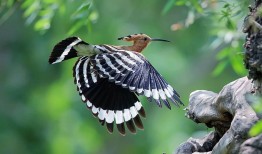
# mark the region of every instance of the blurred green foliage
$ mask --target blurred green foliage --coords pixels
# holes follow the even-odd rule
[[[259,121],[250,129],[249,134],[251,136],[256,136],[262,133],[262,120]]]
[[[70,18],[68,21],[71,26],[67,34],[70,35],[74,34],[77,31],[82,27],[87,27],[89,32],[91,29],[91,23],[96,21],[98,16],[97,12],[92,8],[92,0],[80,1],[74,1],[75,5],[71,5],[72,1],[70,0],[65,0],[67,1],[61,0],[26,0],[21,4],[21,8],[25,10],[24,11],[23,15],[26,19],[26,23],[29,24],[34,24],[34,29],[37,31],[46,32],[46,30],[50,29],[52,21],[55,15],[58,14],[62,16],[69,16]]]
[[[259,115],[261,115],[262,113],[262,97],[256,96],[252,96],[254,95],[248,97],[248,98],[251,103],[252,101],[252,105],[254,109],[257,113]],[[256,136],[262,133],[262,120],[260,120],[250,129],[249,134],[251,136]]]
[[[147,113],[147,119],[143,119],[145,131],[140,131],[135,135],[128,134],[124,138],[116,132],[110,135],[106,131],[85,107],[80,99],[73,83],[72,70],[75,60],[70,61],[55,65],[49,65],[47,61],[50,53],[55,44],[66,37],[74,35],[78,36],[90,43],[97,44],[125,44],[115,39],[121,36],[142,32],[151,36],[171,40],[171,44],[153,43],[144,51],[145,55],[170,84],[181,94],[182,101],[187,105],[190,92],[199,89],[205,89],[218,92],[225,84],[247,73],[243,68],[241,54],[243,50],[242,46],[244,35],[240,30],[243,19],[247,11],[248,0],[240,1],[235,0],[231,1],[201,0],[179,0],[157,1],[143,0],[123,1],[119,0],[101,1],[77,0],[2,0],[0,4],[0,70],[1,74],[0,101],[0,153],[69,153],[153,153],[172,153],[178,145],[191,136],[196,137],[202,136],[209,131],[205,126],[196,124],[184,117],[184,110],[173,106],[172,110],[158,108],[157,105],[149,103],[142,96],[141,98]]]
[[[219,62],[215,69],[213,71],[213,75],[218,75],[223,72],[223,71],[227,66],[231,66],[236,73],[240,75],[244,75],[247,73],[241,61],[243,53],[243,48],[242,46],[244,39],[243,35],[239,34],[241,27],[239,26],[242,22],[243,17],[247,15],[247,9],[242,9],[249,5],[250,1],[246,0],[240,1],[235,0],[229,1],[222,1],[210,0],[212,1],[204,0],[201,1],[197,0],[191,0],[187,1],[183,0],[168,0],[163,10],[163,14],[167,12],[174,6],[188,6],[188,15],[183,22],[183,26],[187,27],[194,23],[198,19],[205,18],[212,15],[211,24],[214,26],[213,31],[213,41],[210,46],[212,50],[216,50],[221,53],[217,53],[217,59]],[[219,22],[220,24],[216,24]]]

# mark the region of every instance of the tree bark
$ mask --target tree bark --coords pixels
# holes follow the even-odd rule
[[[252,103],[249,98],[252,95],[262,95],[262,20],[262,16],[261,12],[262,8],[261,4],[262,0],[256,0],[254,6],[249,8],[250,12],[246,17],[243,24],[243,32],[247,34],[244,46],[245,50],[244,63],[247,70],[248,68],[248,76],[236,80],[224,86],[222,90],[218,94],[207,90],[199,90],[195,91],[190,94],[189,103],[188,107],[186,109],[186,117],[197,123],[203,123],[208,127],[213,127],[216,129],[201,139],[195,139],[191,138],[180,145],[176,151],[177,154],[188,154],[192,153],[197,154],[197,153],[216,154],[238,153],[249,154],[262,154],[262,135],[251,138],[248,134],[250,128],[262,117],[259,117],[252,107]]]
[[[238,153],[242,143],[249,138],[248,133],[250,129],[259,119],[256,113],[250,105],[250,103],[248,100],[248,96],[252,94],[252,88],[253,83],[247,77],[243,77],[226,85],[218,94],[210,91],[203,90],[199,90],[194,92],[190,94],[189,105],[186,109],[186,116],[197,123],[204,123],[208,127],[214,127],[216,131],[212,132],[202,139],[190,139],[184,143],[178,148],[176,153],[183,153],[206,152],[210,152],[214,154],[231,153]]]

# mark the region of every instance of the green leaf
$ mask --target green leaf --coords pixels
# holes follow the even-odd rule
[[[76,16],[80,14],[84,14],[85,11],[86,13],[89,9],[91,5],[89,2],[87,3],[85,3],[78,7],[78,9],[74,12],[72,16]]]
[[[174,5],[176,1],[177,0],[169,0],[164,7],[163,12],[162,10],[162,14],[166,14]]]
[[[198,13],[202,13],[203,11],[203,10],[198,0],[191,0],[191,2],[196,10],[197,10]]]
[[[216,56],[217,59],[220,60],[224,59],[224,58],[228,57],[230,52],[228,47],[226,48],[225,48],[219,52]]]
[[[34,29],[38,31],[41,31],[49,29],[54,16],[56,13],[60,13],[62,16],[65,15],[68,9],[67,7],[77,7],[75,8],[70,8],[70,10],[76,10],[72,13],[71,18],[71,22],[74,22],[73,26],[68,32],[68,34],[72,34],[79,30],[83,25],[87,25],[90,21],[94,22],[96,21],[98,17],[98,13],[96,12],[91,12],[93,14],[90,14],[90,9],[92,5],[92,1],[88,0],[85,0],[85,2],[78,5],[71,5],[71,1],[64,1],[56,0],[58,1],[50,0],[24,0],[21,6],[24,10],[24,14],[23,14],[26,19],[26,24],[30,24],[34,23]],[[8,0],[10,1],[14,1],[15,3],[15,0]]]
[[[230,61],[233,68],[236,73],[240,75],[245,75],[246,73],[246,69],[244,68],[243,61],[242,57],[240,55],[234,54],[234,55],[230,57]]]
[[[40,19],[36,22],[34,26],[35,30],[45,30],[50,28],[50,19],[48,18],[42,18]]]
[[[51,9],[43,9],[45,10],[41,10],[39,13],[39,16],[51,18],[53,15],[53,10]]]
[[[30,6],[36,1],[32,0],[26,0],[22,3],[21,7],[24,9],[25,9]]]
[[[89,13],[89,9],[91,5],[90,3],[85,3],[83,4],[79,7],[78,8],[72,15],[71,18],[76,20],[77,19],[82,19],[88,16]]]
[[[175,5],[178,6],[186,5],[187,1],[183,0],[176,0]]]
[[[251,136],[256,136],[262,133],[262,120],[259,121],[250,129],[249,134]]]
[[[90,21],[96,21],[98,19],[99,15],[97,11],[92,11],[89,16],[90,17],[88,17]]]
[[[232,30],[236,29],[236,27],[233,21],[229,18],[227,18],[226,24],[227,28]]]
[[[28,18],[27,16],[26,23],[28,25],[34,22],[34,21],[37,17],[38,16],[38,12],[36,12],[32,13]]]
[[[224,8],[229,8],[230,6],[230,4],[229,3],[225,3],[223,7]]]
[[[27,7],[24,13],[24,16],[27,17],[34,13],[39,11],[40,9],[40,3],[37,1],[36,1],[29,6],[28,5],[28,9]]]
[[[212,75],[216,76],[220,74],[222,74],[220,73],[224,70],[228,63],[228,60],[223,60],[225,61],[222,61],[218,64],[214,70],[213,69]]]
[[[79,7],[78,8],[76,12],[79,12],[84,11],[89,9],[91,4],[89,3],[91,2],[88,2],[83,4]]]
[[[85,24],[84,21],[79,21],[75,23],[70,29],[67,33],[68,36],[72,35],[77,31]]]

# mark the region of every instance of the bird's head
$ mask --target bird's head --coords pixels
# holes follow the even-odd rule
[[[129,47],[131,48],[135,51],[140,52],[152,41],[159,41],[170,42],[170,41],[162,39],[154,38],[152,38],[145,34],[141,33],[137,34],[134,34],[123,37],[118,38],[118,40],[122,40],[130,42],[133,42],[133,46]]]
[[[148,35],[141,33],[137,34],[134,34],[123,37],[118,38],[118,40],[122,40],[130,42],[133,42],[131,41],[143,44],[147,44],[152,41],[159,41],[170,42],[170,41],[162,39],[152,38],[151,39]]]

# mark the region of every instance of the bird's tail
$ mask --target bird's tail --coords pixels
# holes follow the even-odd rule
[[[58,63],[69,59],[77,57],[79,55],[78,50],[76,47],[79,46],[88,46],[89,44],[81,40],[80,38],[76,37],[69,37],[55,45],[51,54],[49,58],[49,63],[52,64]]]

